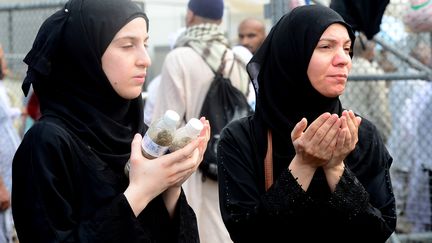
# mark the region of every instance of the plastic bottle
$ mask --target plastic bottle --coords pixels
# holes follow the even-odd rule
[[[167,110],[163,116],[157,120],[152,123],[143,138],[142,143],[142,152],[145,157],[149,159],[153,159],[161,156],[166,153],[170,146],[173,140],[177,125],[179,121],[179,115],[175,111],[171,110]]]
[[[200,120],[199,120],[195,118],[191,118],[185,126],[180,128],[175,132],[173,141],[170,147],[169,146],[169,151],[173,152],[184,147],[185,146],[189,143],[190,143],[192,139],[196,138],[200,133],[203,128],[203,125]]]
[[[144,136],[142,141],[141,148],[142,153],[146,158],[151,159],[157,158],[166,153],[170,146],[174,138],[175,131],[180,118],[176,112],[172,110],[167,110],[164,115],[160,118],[151,123],[151,124]],[[125,166],[124,171],[127,176],[129,175],[130,165],[130,161],[128,161]]]

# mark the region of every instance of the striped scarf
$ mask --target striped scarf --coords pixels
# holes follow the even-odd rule
[[[229,44],[228,40],[224,35],[220,29],[219,25],[207,23],[193,26],[186,29],[185,31],[177,40],[175,47],[188,46],[195,50],[199,55],[201,55],[206,62],[211,68],[215,72],[218,70],[221,64],[222,57],[226,49],[229,48]]]

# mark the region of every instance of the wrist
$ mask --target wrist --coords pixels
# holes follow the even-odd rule
[[[169,202],[175,201],[176,203],[181,193],[181,187],[173,186],[174,187],[170,187],[167,189],[162,193],[162,197],[166,204],[170,204]]]
[[[307,191],[313,176],[317,168],[310,165],[311,164],[302,163],[299,159],[297,155],[296,155],[288,167],[289,170],[293,177],[296,178],[297,182],[302,188],[305,191]]]
[[[173,186],[174,187],[170,187],[162,193],[162,197],[163,199],[168,212],[171,218],[175,217],[174,216],[176,206],[181,193],[181,187]]]
[[[341,161],[341,162],[335,165],[336,164],[331,164],[333,165],[329,166],[330,163],[324,166],[323,167],[324,171],[329,173],[336,174],[342,174],[345,168],[343,161]]]
[[[144,209],[151,200],[147,195],[144,195],[135,190],[134,189],[133,187],[129,186],[124,193],[125,196],[127,200],[135,215],[136,216],[138,216]]]
[[[342,162],[337,165],[330,167],[323,167],[326,177],[327,181],[331,191],[334,192],[338,183],[344,172],[345,168],[345,166],[343,162]]]

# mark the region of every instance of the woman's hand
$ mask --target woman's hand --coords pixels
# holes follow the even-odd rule
[[[190,144],[189,144],[182,149],[179,150],[185,156],[192,155],[192,160],[196,161],[195,162],[195,166],[189,170],[187,172],[184,176],[183,178],[173,185],[171,186],[177,187],[181,187],[181,186],[198,168],[203,159],[204,154],[210,137],[210,128],[209,121],[203,117],[200,119],[204,126],[204,127],[199,136],[197,139],[198,143],[199,141],[198,148],[196,151],[191,151],[187,149]],[[175,151],[174,153],[178,152],[179,151]]]
[[[208,121],[201,119],[205,126],[200,136],[185,147],[174,152],[151,160],[144,157],[141,152],[141,144],[142,138],[140,134],[135,135],[132,146],[129,177],[130,181],[129,186],[125,192],[125,195],[134,211],[135,215],[139,214],[151,200],[169,188],[173,187],[177,190],[169,190],[169,195],[163,195],[168,197],[169,201],[177,200],[180,192],[180,187],[185,180],[198,168],[199,164],[202,160],[207,144],[210,132]]]
[[[328,163],[324,167],[324,169],[328,169],[342,164],[344,160],[351,151],[353,151],[358,141],[358,131],[361,121],[361,117],[356,117],[353,111],[348,111],[344,110],[342,114],[341,119],[342,122],[340,134],[335,138],[336,144],[334,151],[331,158]]]
[[[336,143],[336,138],[339,133],[341,121],[337,115],[328,113],[325,113],[320,116],[306,129],[307,125],[307,121],[304,117],[299,123],[297,123],[291,134],[291,138],[296,152],[296,154],[289,166],[290,171],[294,177],[298,178],[298,182],[302,188],[306,191],[317,168],[328,163],[332,156]]]
[[[181,187],[184,182],[198,169],[199,165],[202,161],[210,136],[210,128],[209,121],[203,117],[200,119],[204,126],[203,130],[202,130],[200,135],[197,139],[199,142],[198,149],[194,149],[191,159],[196,162],[194,167],[190,168],[182,177],[178,182],[171,186],[162,194],[164,202],[171,217],[175,216],[174,215],[175,207],[177,203],[179,196],[181,192]],[[193,149],[194,145],[189,144],[183,148],[174,152],[175,153],[183,151],[185,155],[192,153],[188,151],[190,145]]]
[[[343,111],[341,118],[342,123],[339,135],[335,138],[336,146],[333,153],[331,158],[327,164],[323,168],[326,175],[327,181],[331,191],[334,191],[338,182],[344,171],[345,167],[343,162],[350,152],[353,151],[358,141],[358,129],[360,125],[361,121],[361,117],[356,117],[352,111]]]
[[[325,113],[320,116],[306,129],[307,125],[306,119],[304,118],[298,123],[296,125],[291,134],[291,136],[298,160],[300,163],[316,168],[327,164],[331,158],[336,145],[336,141],[335,139],[339,133],[339,129],[341,125],[341,121],[336,114]]]

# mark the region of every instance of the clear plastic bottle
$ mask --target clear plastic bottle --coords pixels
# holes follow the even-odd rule
[[[176,112],[172,110],[167,110],[163,116],[157,120],[152,123],[143,138],[142,143],[142,150],[143,154],[146,158],[153,159],[161,156],[166,153],[170,146],[174,138],[175,131],[180,118]]]
[[[157,158],[166,153],[170,146],[174,138],[174,136],[180,117],[175,111],[171,110],[167,110],[164,115],[160,118],[151,123],[151,124],[144,136],[142,141],[141,148],[142,153],[146,158],[151,159]],[[129,176],[130,165],[130,161],[128,161],[125,166],[124,171],[127,176]]]
[[[201,121],[195,118],[191,118],[185,126],[180,128],[175,132],[173,141],[170,147],[169,146],[169,151],[173,152],[184,147],[185,146],[189,143],[190,143],[192,139],[196,138],[200,133],[203,128],[203,125]]]

